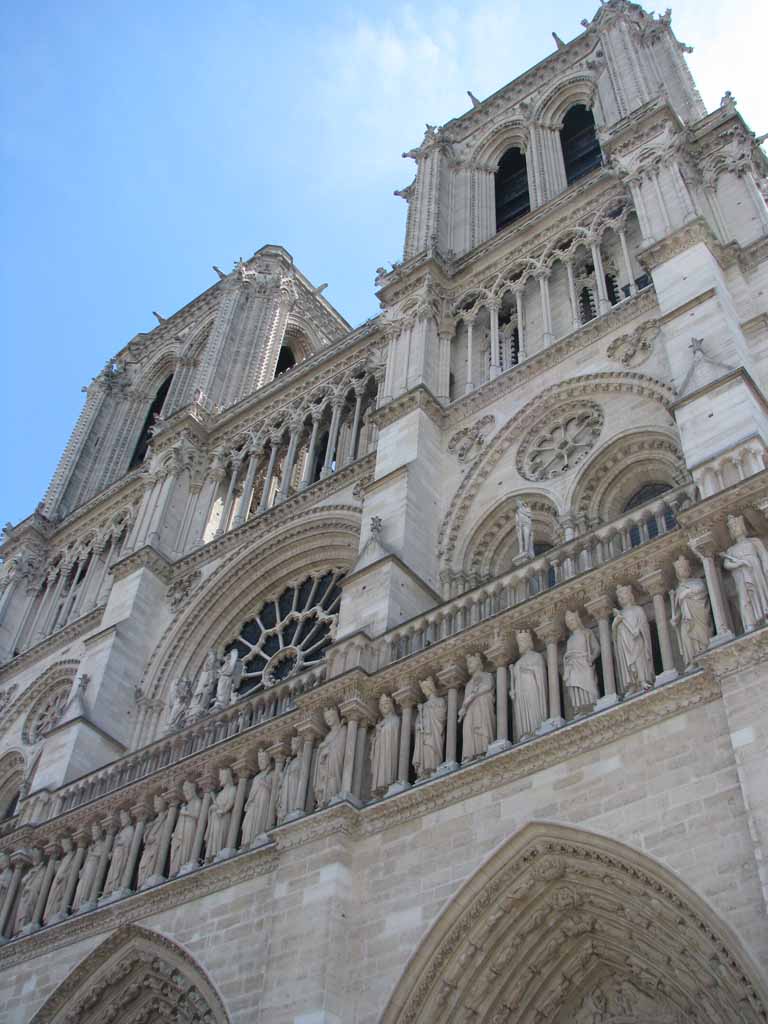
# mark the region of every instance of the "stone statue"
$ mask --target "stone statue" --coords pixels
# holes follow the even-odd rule
[[[230,705],[237,690],[244,668],[243,663],[236,649],[232,649],[226,656],[219,670],[216,687],[216,696],[215,705],[216,709],[221,709]]]
[[[125,810],[120,810],[120,829],[114,839],[111,856],[109,870],[103,890],[105,896],[109,895],[122,887],[122,878],[128,861],[134,830],[129,813]]]
[[[215,650],[211,649],[208,653],[194,689],[189,709],[189,717],[194,718],[200,718],[208,712],[216,683],[218,672],[218,658]]]
[[[531,631],[523,630],[516,633],[520,657],[513,666],[510,693],[513,704],[515,738],[519,740],[527,738],[534,734],[547,717],[547,678],[546,663],[543,655],[535,651]]]
[[[495,735],[495,722],[494,699],[495,684],[492,674],[484,670],[483,656],[477,652],[466,655],[466,662],[470,677],[465,687],[464,698],[458,713],[458,721],[463,724],[462,739],[462,764],[485,754]]]
[[[395,710],[392,698],[386,694],[382,694],[379,701],[380,718],[376,725],[370,749],[371,775],[371,791],[376,795],[382,795],[396,781],[398,774],[398,756],[400,732],[400,720]]]
[[[277,812],[277,820],[278,824],[282,823],[290,814],[298,810],[302,810],[300,789],[302,765],[301,748],[301,737],[293,736],[291,740],[291,756],[287,761],[283,769],[280,787]]]
[[[94,885],[104,845],[100,826],[94,822],[91,827],[91,835],[92,839],[89,845],[78,882],[73,901],[73,910],[78,910],[86,904],[90,902],[92,889]]]
[[[700,578],[691,576],[691,564],[685,556],[681,556],[674,564],[678,582],[677,587],[669,592],[672,612],[670,622],[675,629],[685,665],[690,666],[702,651],[706,650],[713,635],[710,610],[710,603],[706,583]]]
[[[319,745],[315,774],[314,788],[317,809],[326,807],[341,790],[346,742],[347,726],[341,722],[338,710],[333,706],[324,711],[324,720],[329,727],[329,731]]]
[[[412,762],[418,778],[423,778],[432,774],[443,761],[444,740],[447,715],[445,698],[438,695],[433,676],[420,681],[420,687],[427,700],[418,706],[416,716],[414,754]]]
[[[10,860],[7,853],[0,851],[0,910],[2,909],[11,881],[13,874],[13,870],[10,865]]]
[[[594,667],[594,663],[600,652],[599,646],[591,631],[583,626],[578,611],[566,611],[565,622],[570,634],[566,646],[564,661],[563,681],[569,695],[571,706],[575,714],[585,712],[598,698],[598,683]]]
[[[166,732],[170,733],[179,729],[183,726],[192,695],[192,686],[189,680],[181,679],[176,682],[174,689],[174,696],[170,708]]]
[[[722,556],[725,569],[732,572],[736,588],[740,613],[745,631],[752,631],[768,614],[768,553],[762,539],[748,536],[743,516],[728,516],[728,527],[733,543]]]
[[[202,803],[194,783],[190,781],[185,781],[182,786],[185,802],[180,806],[177,820],[172,837],[169,874],[169,878],[175,876],[181,868],[191,861],[193,845]]]
[[[38,896],[44,879],[45,869],[40,848],[32,848],[32,864],[22,879],[16,917],[16,927],[19,932],[32,922]]]
[[[51,923],[53,918],[66,913],[68,909],[65,905],[66,893],[75,856],[75,851],[72,840],[68,835],[62,838],[62,846],[63,854],[55,872],[48,895],[43,915],[43,924]]]
[[[143,840],[143,850],[139,864],[137,880],[137,889],[141,889],[148,879],[157,873],[156,864],[162,832],[166,817],[167,806],[164,799],[157,794],[154,798],[154,807],[156,814],[154,818],[145,829]],[[157,869],[162,873],[163,864]]]
[[[525,559],[530,559],[534,558],[533,523],[532,516],[530,508],[523,499],[517,499],[516,521],[516,525],[518,545],[518,557],[520,560]]]
[[[259,771],[253,780],[245,807],[245,812],[242,827],[241,846],[246,849],[253,844],[258,837],[266,833],[273,825],[270,812],[274,773],[269,754],[261,749],[257,754]]]
[[[229,768],[220,768],[219,773],[220,789],[211,803],[208,814],[208,822],[205,835],[206,860],[211,861],[225,846],[236,795],[236,787],[233,781],[232,773]]]
[[[617,593],[620,609],[614,609],[614,616],[612,626],[614,649],[619,678],[622,689],[625,694],[652,687],[655,679],[649,623],[644,609],[637,605],[632,586],[617,586]]]

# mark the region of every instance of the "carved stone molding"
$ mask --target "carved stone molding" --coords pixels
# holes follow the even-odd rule
[[[518,473],[525,479],[536,482],[553,479],[575,468],[585,459],[598,441],[604,421],[604,413],[596,402],[581,401],[558,407],[556,412],[550,411],[531,427],[520,443],[516,460]]]
[[[487,434],[492,430],[495,424],[495,418],[492,414],[488,414],[477,421],[472,425],[457,431],[449,440],[447,449],[449,453],[455,454],[461,464],[472,460],[479,454],[486,441]]]
[[[394,399],[378,409],[375,414],[375,421],[380,431],[381,430],[417,409],[424,411],[436,425],[442,429],[444,422],[444,409],[424,384],[417,387]]]
[[[659,335],[660,327],[660,321],[654,318],[645,322],[637,327],[631,332],[620,336],[612,341],[607,348],[607,356],[629,368],[640,366],[649,358],[652,353],[654,344]]]

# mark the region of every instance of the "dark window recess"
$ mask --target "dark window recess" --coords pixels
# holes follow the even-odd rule
[[[530,200],[525,156],[519,148],[511,148],[502,157],[495,178],[496,228],[497,232],[530,211]]]
[[[608,272],[605,276],[605,281],[607,293],[609,300],[612,305],[616,305],[620,300],[620,296],[616,276]]]
[[[276,378],[292,368],[296,365],[296,359],[292,350],[289,346],[283,345],[280,350],[274,376]]]
[[[128,469],[133,469],[142,463],[146,455],[151,437],[151,429],[156,419],[161,413],[173,379],[172,374],[163,381],[158,390],[147,414]]]
[[[596,317],[596,313],[593,293],[591,289],[585,286],[581,290],[579,296],[579,306],[581,323],[585,324]]]
[[[322,434],[318,440],[315,459],[311,481],[314,483],[320,479],[327,452],[329,436],[327,431]]]
[[[602,155],[597,138],[593,114],[583,105],[576,105],[569,110],[565,117],[560,133],[567,184],[571,184],[602,164]]]

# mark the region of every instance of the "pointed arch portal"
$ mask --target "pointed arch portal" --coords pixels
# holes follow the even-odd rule
[[[699,897],[660,864],[618,842],[577,829],[546,823],[532,823],[496,851],[462,888],[431,929],[409,963],[384,1012],[381,1024],[435,1024],[438,1020],[460,1024],[610,1024],[757,1024],[768,1019],[768,998],[747,953],[730,930]]]
[[[137,1024],[230,1024],[223,1003],[206,976],[192,958],[168,938],[136,926],[127,926],[120,929],[87,957],[62,984],[32,1019],[33,1024]]]

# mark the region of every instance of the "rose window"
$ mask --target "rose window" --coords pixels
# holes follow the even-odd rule
[[[586,456],[594,446],[601,432],[604,420],[602,410],[595,403],[578,403],[567,407],[543,419],[530,431],[520,447],[517,459],[518,472],[525,478],[532,481],[541,481],[555,478],[576,467]]]
[[[35,704],[26,721],[22,733],[22,737],[25,743],[32,745],[42,738],[59,723],[66,708],[71,687],[71,680],[61,684]]]
[[[266,688],[316,665],[322,661],[326,647],[333,641],[341,596],[340,581],[343,575],[341,571],[334,570],[321,574],[311,575],[302,582],[290,586],[277,598],[266,601],[254,617],[242,625],[238,638],[225,648],[225,654],[236,648],[243,663],[243,672],[238,692],[242,695],[257,688]]]

